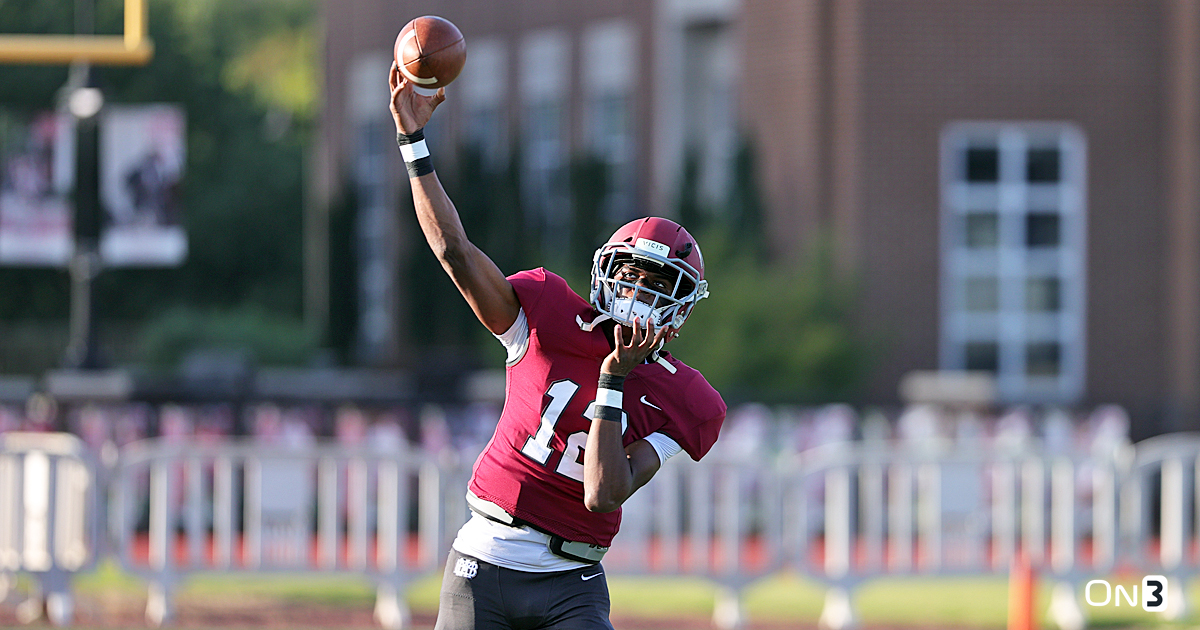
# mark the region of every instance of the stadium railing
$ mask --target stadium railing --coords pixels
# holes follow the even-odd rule
[[[1182,586],[1200,568],[1196,548],[1200,435],[1178,434],[1096,453],[1047,453],[1036,442],[1008,449],[948,441],[836,443],[778,458],[741,457],[717,451],[698,464],[677,457],[627,502],[621,530],[603,564],[614,575],[700,576],[721,586],[713,620],[722,629],[745,624],[741,592],[763,576],[790,570],[824,584],[828,593],[819,624],[830,629],[855,625],[854,593],[864,582],[887,576],[1005,575],[1020,558],[1057,585],[1050,613],[1061,628],[1081,628],[1087,621],[1079,605],[1080,586],[1089,579],[1134,570],[1170,576],[1170,616],[1185,609]],[[398,629],[409,622],[404,593],[411,581],[437,572],[457,528],[468,516],[463,496],[471,459],[439,456],[409,448],[370,449],[318,443],[283,446],[234,441],[184,445],[158,439],[132,443],[121,450],[107,486],[111,492],[107,519],[93,497],[98,470],[73,438],[60,434],[5,434],[0,451],[0,571],[35,573],[47,591],[70,599],[64,585],[70,573],[92,568],[99,553],[94,534],[106,523],[112,551],[125,569],[150,581],[146,619],[155,625],[171,621],[178,585],[195,573],[344,573],[368,576],[377,586],[376,619],[385,627]]]

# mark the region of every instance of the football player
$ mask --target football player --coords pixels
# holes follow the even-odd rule
[[[408,169],[417,218],[430,247],[480,321],[507,349],[506,403],[492,438],[475,463],[466,497],[473,516],[459,531],[446,564],[436,628],[609,628],[609,596],[601,561],[619,527],[622,503],[657,472],[664,461],[682,451],[698,461],[714,444],[726,414],[726,404],[700,373],[661,350],[687,320],[696,302],[708,295],[702,254],[694,238],[681,226],[664,218],[640,218],[620,228],[593,256],[589,300],[581,299],[559,276],[540,268],[506,277],[487,255],[468,240],[456,211],[434,172],[421,130],[445,96],[444,89],[428,96],[416,92],[393,65],[390,75],[391,105],[399,145]]]

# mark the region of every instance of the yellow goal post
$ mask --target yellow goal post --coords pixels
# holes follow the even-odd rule
[[[154,46],[147,34],[147,0],[124,0],[124,31],[122,35],[0,35],[0,64],[38,64],[55,65],[82,62],[98,65],[144,65],[149,62],[153,55]]]

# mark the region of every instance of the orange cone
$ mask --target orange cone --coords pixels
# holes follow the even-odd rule
[[[1037,630],[1037,622],[1035,614],[1035,597],[1036,577],[1027,555],[1023,552],[1017,554],[1010,571],[1010,575],[1008,599],[1008,617],[1007,630]]]

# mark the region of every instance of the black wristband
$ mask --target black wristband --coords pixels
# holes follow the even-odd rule
[[[598,389],[607,389],[615,391],[623,391],[623,383],[626,377],[604,373],[600,373],[598,383]]]
[[[412,162],[406,162],[406,167],[410,178],[418,177],[430,173],[434,171],[430,157],[426,156],[418,159]]]
[[[397,132],[397,145],[404,158],[406,167],[410,178],[418,177],[433,172],[432,162],[425,141],[423,129],[419,129],[410,134]]]
[[[595,405],[593,419],[621,422],[622,418],[622,410],[618,408],[605,405]]]
[[[410,134],[405,134],[401,132],[397,131],[397,145],[401,146],[413,144],[425,139],[423,132],[423,127]]]

